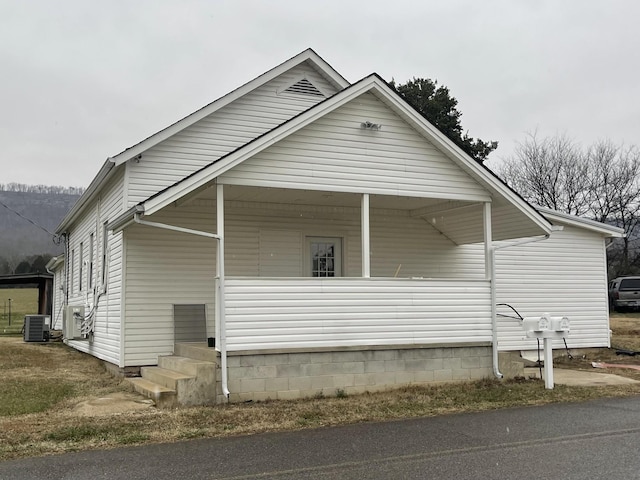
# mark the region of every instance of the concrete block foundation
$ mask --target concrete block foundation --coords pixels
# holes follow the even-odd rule
[[[354,394],[384,390],[406,386],[481,379],[492,375],[492,352],[490,343],[466,345],[377,347],[334,349],[322,349],[311,351],[257,351],[228,353],[228,385],[230,392],[229,402],[254,401],[273,399],[293,399],[318,396],[334,396],[341,393]],[[217,403],[222,403],[227,400],[220,395]]]

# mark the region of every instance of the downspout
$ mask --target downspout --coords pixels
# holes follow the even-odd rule
[[[550,234],[528,238],[508,244],[496,246],[492,241],[489,251],[490,249],[491,291],[491,305],[492,325],[493,367],[494,375],[498,378],[503,378],[503,374],[499,370],[498,339],[497,310],[496,300],[495,267],[495,252],[498,250],[514,247],[546,240],[550,237]]]
[[[221,362],[221,380],[222,394],[229,400],[230,393],[228,389],[227,348],[226,344],[225,293],[225,271],[224,258],[225,254],[224,233],[224,195],[223,184],[216,184],[216,230],[218,235],[217,264],[219,300],[218,304],[219,312],[219,331]]]
[[[224,255],[220,252],[223,247],[223,235],[165,224],[161,223],[142,220],[140,212],[134,212],[133,222],[142,225],[184,233],[196,235],[214,239],[218,241],[216,269],[218,277],[219,303],[221,305],[216,305],[219,315],[224,315],[224,272],[223,263],[221,266],[221,257]],[[230,393],[228,389],[226,347],[226,336],[224,333],[224,319],[220,318],[221,331],[216,333],[220,338],[219,346],[221,355],[222,385],[222,391],[226,398],[229,398]]]

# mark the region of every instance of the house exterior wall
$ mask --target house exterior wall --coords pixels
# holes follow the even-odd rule
[[[215,262],[217,243],[214,239],[139,225],[133,225],[125,230],[126,246],[126,266],[125,327],[126,343],[124,347],[124,366],[156,365],[158,355],[169,355],[174,349],[173,304],[205,304],[208,336],[214,336],[215,304]],[[194,229],[215,232],[215,209],[186,207],[170,208],[152,217],[153,221]]]
[[[53,329],[62,330],[64,321],[64,299],[65,277],[64,263],[61,263],[58,267],[53,270],[54,274],[53,282],[52,303],[52,307],[51,328]]]
[[[361,277],[361,263],[360,210],[356,208],[301,205],[276,205],[272,207],[266,204],[238,202],[228,202],[226,208],[226,260],[227,274],[231,276],[293,277],[306,275],[304,261],[305,257],[305,238],[311,236],[343,238],[343,277]],[[399,277],[405,277],[484,278],[484,257],[468,256],[421,218],[411,217],[407,211],[398,210],[372,209],[370,215],[371,233],[371,276],[392,277],[397,272]]]
[[[127,256],[126,261],[126,339],[125,362],[126,366],[156,364],[157,354],[170,354],[173,350],[173,303],[205,303],[207,307],[208,336],[213,336],[216,242],[211,239],[144,226],[135,225],[126,229]],[[361,276],[360,221],[359,209],[305,205],[274,205],[233,201],[225,203],[226,277],[305,277],[305,240],[306,236],[342,236],[344,277],[357,277]],[[441,277],[463,281],[484,279],[484,256],[478,255],[468,256],[467,251],[455,246],[420,218],[410,217],[406,211],[373,209],[371,213],[372,276],[392,277],[397,270],[399,277]],[[215,232],[215,201],[196,201],[187,205],[166,208],[149,220],[183,227]]]
[[[571,322],[571,331],[566,338],[569,348],[580,348],[610,346],[607,290],[606,254],[603,235],[583,229],[565,225],[563,231],[554,231],[548,240],[496,251],[496,286],[498,303],[507,303],[515,307],[522,316],[539,316],[546,312],[554,316],[567,315]],[[536,339],[523,339],[524,335],[518,320],[499,317],[499,350],[532,350],[537,348]],[[564,348],[563,341],[554,341],[554,348]],[[508,313],[506,309],[500,312]]]
[[[106,246],[107,263],[105,272],[107,284],[106,292],[99,299],[95,315],[94,334],[92,340],[67,340],[67,343],[77,349],[117,365],[120,364],[121,330],[122,260],[123,249],[122,233],[107,233],[107,240],[105,245],[104,226],[106,222],[118,216],[123,210],[123,172],[121,168],[103,189],[103,193],[99,197],[71,227],[66,265],[69,273],[68,294],[68,305],[85,307],[85,314],[90,313],[89,305],[94,303],[94,292],[98,292],[102,289],[103,255]],[[92,234],[93,236],[93,257],[90,256]],[[82,264],[82,279],[79,277]]]
[[[237,99],[214,113],[146,151],[138,162],[127,162],[128,174],[128,207],[133,206],[259,136],[323,100],[322,96],[285,93],[281,91],[303,75],[328,95],[334,94],[337,90],[309,66],[305,63],[293,68],[284,74],[263,85],[250,93]]]
[[[219,182],[227,184],[319,190],[479,201],[490,200],[485,189],[401,119],[372,94],[367,93],[326,115],[221,175]],[[382,130],[374,131],[362,129],[360,125],[364,120],[382,124]]]

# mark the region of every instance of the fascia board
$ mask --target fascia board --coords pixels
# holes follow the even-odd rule
[[[202,187],[235,166],[241,163],[246,159],[256,154],[344,104],[353,98],[372,89],[378,80],[372,76],[366,78],[319,104],[313,107],[287,122],[244,146],[220,159],[211,165],[175,184],[159,194],[143,202],[145,214],[150,215],[194,190]]]
[[[137,144],[112,157],[113,161],[118,165],[138,156],[159,143],[167,139],[220,109],[263,85],[296,66],[309,60],[314,63],[319,72],[332,81],[337,87],[342,89],[349,86],[349,82],[345,79],[317,54],[312,49],[307,49],[294,57],[277,66],[238,88],[160,131],[154,134]]]
[[[536,207],[541,213],[551,221],[589,230],[609,237],[622,238],[625,236],[624,229],[617,227],[608,225],[603,223],[553,210],[545,207]]]

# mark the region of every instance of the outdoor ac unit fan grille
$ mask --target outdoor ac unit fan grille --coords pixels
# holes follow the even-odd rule
[[[25,317],[24,330],[24,342],[43,342],[45,339],[45,331],[48,331],[48,326],[46,322],[46,316],[42,315],[28,315]]]

